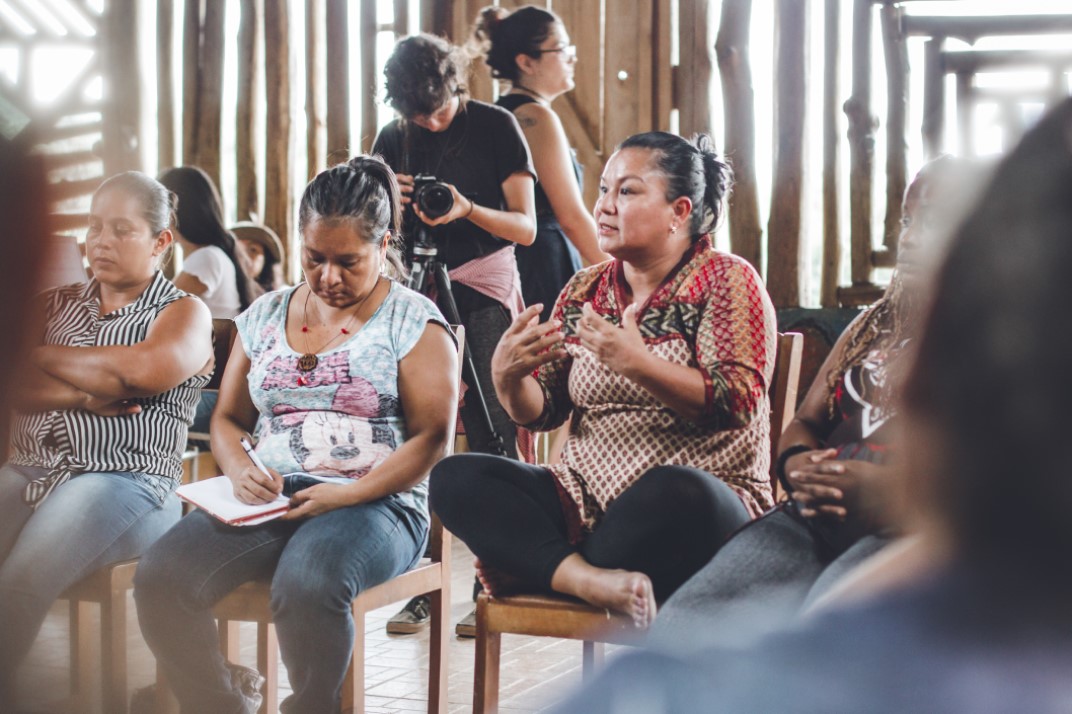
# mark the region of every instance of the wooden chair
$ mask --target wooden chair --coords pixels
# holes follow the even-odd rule
[[[638,644],[646,633],[636,629],[630,618],[594,607],[580,600],[562,595],[525,594],[492,598],[483,592],[478,596],[473,708],[475,714],[498,712],[501,635],[505,633],[583,640],[582,675],[585,679],[601,664],[603,657],[603,643],[622,644]],[[795,412],[803,338],[798,332],[778,335],[774,375],[770,386],[772,454],[776,453],[777,441]]]
[[[215,362],[215,369],[207,385],[203,388],[202,392],[218,392],[221,384],[224,370],[234,344],[237,334],[237,329],[233,320],[224,318],[214,318],[212,322],[213,328],[213,346]],[[182,459],[189,464],[189,481],[199,481],[201,455],[211,453],[202,445],[208,443],[210,439],[208,432],[199,432],[189,431],[187,445]]]
[[[80,711],[91,710],[88,700],[93,661],[90,643],[90,605],[95,603],[100,607],[102,710],[108,714],[126,714],[128,709],[127,694],[127,665],[126,630],[127,594],[132,588],[137,559],[132,559],[103,567],[67,589],[59,598],[69,600],[70,636],[71,699]],[[223,369],[234,342],[235,330],[232,319],[213,320],[216,371],[206,388],[218,389]]]
[[[428,696],[428,711],[441,714],[447,712],[448,672],[447,662],[450,618],[450,561],[452,536],[433,513],[429,545],[425,556],[415,568],[389,581],[358,594],[351,605],[355,628],[354,648],[343,688],[341,711],[359,714],[364,711],[365,615],[372,610],[422,595],[429,595],[431,606],[431,627]],[[220,622],[221,649],[228,660],[237,661],[238,650],[237,631],[233,625],[238,622],[257,622],[257,668],[266,680],[260,714],[278,711],[278,654],[270,603],[270,582],[258,580],[245,583],[216,604],[213,611]],[[464,346],[464,327],[455,326],[459,347],[459,379]],[[455,419],[452,423],[447,455],[453,452]]]

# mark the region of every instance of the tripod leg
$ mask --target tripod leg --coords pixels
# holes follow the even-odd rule
[[[496,430],[491,418],[484,393],[477,375],[471,351],[465,349],[463,364],[463,378],[468,388],[466,399],[472,399],[479,407],[479,416],[489,434],[489,448],[494,454],[505,456],[506,452],[501,434]],[[450,279],[445,265],[437,261],[428,268],[432,271],[435,280],[439,302],[445,313],[445,317],[453,324],[461,323],[460,315],[452,292]]]

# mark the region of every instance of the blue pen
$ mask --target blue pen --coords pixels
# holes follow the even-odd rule
[[[271,474],[263,462],[255,452],[251,443],[246,437],[240,437],[240,444],[247,455],[257,468],[269,478],[269,480],[274,480]]]

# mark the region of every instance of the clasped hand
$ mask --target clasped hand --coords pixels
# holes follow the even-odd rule
[[[876,484],[881,479],[879,474],[884,467],[870,462],[858,460],[836,460],[837,453],[835,449],[807,451],[787,462],[788,479],[793,489],[792,498],[799,504],[801,515],[811,518],[826,516],[842,521],[852,513],[855,518],[871,519],[880,507]]]
[[[280,520],[296,520],[321,514],[339,508],[351,505],[348,489],[344,486],[333,483],[321,483],[301,490],[291,496],[290,509]],[[250,504],[262,504],[274,500],[283,491],[284,479],[275,469],[269,468],[270,477],[251,464],[232,479],[234,494],[240,501]]]

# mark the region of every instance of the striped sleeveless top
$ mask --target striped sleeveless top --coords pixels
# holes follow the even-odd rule
[[[131,400],[143,407],[139,414],[108,418],[83,410],[61,410],[17,415],[13,425],[11,461],[18,465],[42,467],[49,470],[48,476],[28,484],[23,498],[35,508],[50,492],[76,474],[91,472],[141,472],[161,500],[178,485],[182,472],[181,458],[202,388],[208,382],[209,375],[196,375],[162,394]],[[45,294],[47,314],[44,343],[69,346],[103,346],[132,345],[143,341],[152,322],[171,302],[188,296],[158,271],[149,286],[136,301],[108,314],[100,315],[99,285],[96,280],[56,288]]]

